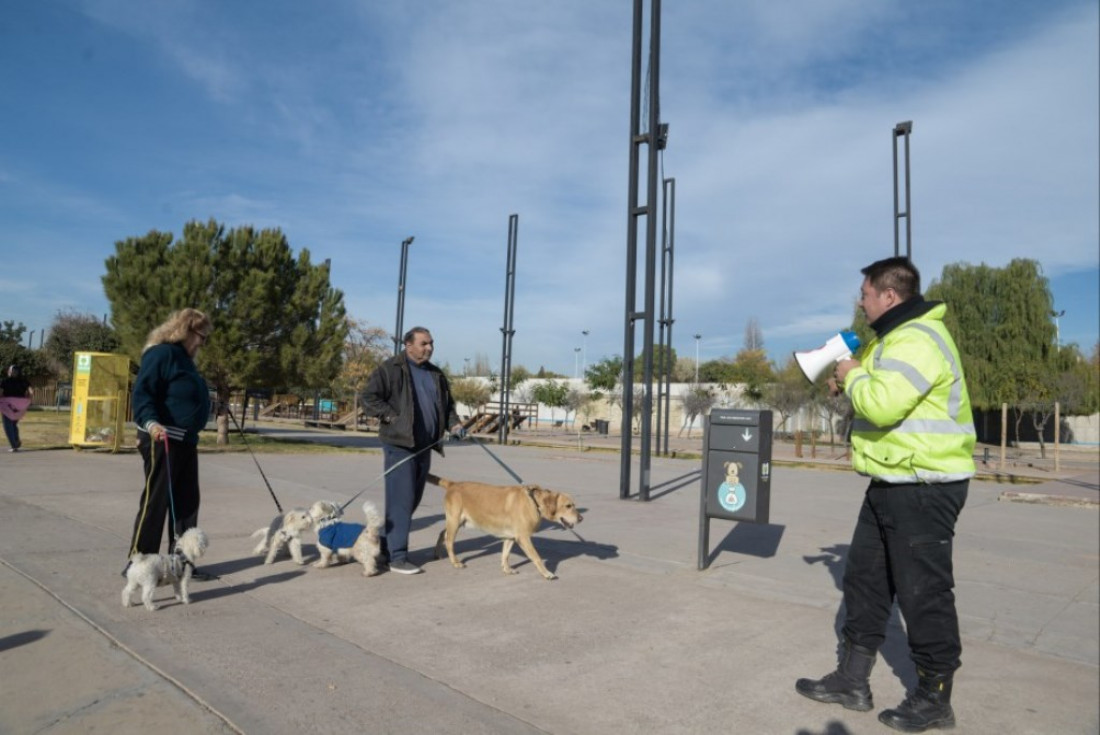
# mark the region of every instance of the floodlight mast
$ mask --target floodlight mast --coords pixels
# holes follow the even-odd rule
[[[404,306],[405,298],[408,252],[415,237],[409,236],[402,241],[400,261],[395,331],[393,336],[395,357],[401,351],[403,336]]]
[[[900,254],[900,242],[899,223],[900,219],[905,218],[906,246],[905,257],[912,261],[912,245],[910,187],[910,149],[909,140],[912,129],[912,121],[896,123],[893,132],[894,210],[894,254],[897,258]],[[903,212],[899,210],[898,151],[897,140],[904,135],[904,196],[905,208]]]

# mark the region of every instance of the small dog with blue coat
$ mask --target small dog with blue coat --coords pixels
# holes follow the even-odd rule
[[[308,510],[318,537],[317,547],[321,558],[312,565],[318,568],[325,568],[341,562],[356,561],[363,565],[363,576],[373,576],[379,573],[378,559],[381,553],[381,530],[385,520],[374,503],[368,500],[363,503],[364,524],[342,521],[342,510],[338,504],[330,501],[317,501]]]

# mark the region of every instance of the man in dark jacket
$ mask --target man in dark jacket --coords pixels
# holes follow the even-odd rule
[[[370,377],[363,393],[365,413],[380,420],[379,436],[383,446],[386,475],[384,545],[390,570],[402,574],[418,574],[422,569],[408,561],[408,540],[412,516],[421,501],[431,463],[431,447],[442,454],[440,441],[448,427],[451,433],[460,437],[466,435],[457,414],[446,376],[430,360],[435,345],[427,328],[415,327],[403,336],[404,351],[379,365]]]

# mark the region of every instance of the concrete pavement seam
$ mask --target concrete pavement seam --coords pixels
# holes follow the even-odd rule
[[[374,651],[365,648],[337,635],[330,631],[291,613],[251,594],[249,590],[236,590],[236,594],[244,595],[255,604],[261,605],[302,625],[323,635],[338,638],[345,644],[365,654],[407,671],[449,691],[453,692],[457,695],[509,718],[522,722],[534,730],[541,732],[550,732],[515,714],[482,700],[464,691],[445,681]],[[218,577],[217,581],[230,588],[237,586],[224,575]],[[168,675],[162,674],[169,680],[175,682]],[[210,710],[216,712],[214,709],[203,703]],[[110,635],[105,633],[109,639],[114,640]],[[235,731],[245,733],[234,727]],[[197,702],[203,701],[196,697]],[[218,713],[218,717],[225,717]],[[99,628],[93,623],[94,627]]]
[[[36,586],[60,604],[119,649],[124,652],[139,664],[151,671],[176,688],[194,702],[222,721],[231,730],[242,735],[247,735],[223,714],[178,680],[156,666],[119,640],[73,605],[61,597],[36,578],[15,566],[0,556],[0,563]]]

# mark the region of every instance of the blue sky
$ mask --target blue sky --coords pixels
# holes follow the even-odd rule
[[[412,234],[404,325],[426,324],[437,338],[436,361],[457,368],[480,353],[499,365],[509,214],[519,214],[513,363],[574,374],[580,346],[588,363],[623,351],[632,4],[625,2],[493,0],[267,2],[56,0],[7,4],[0,20],[0,250],[8,267],[0,277],[0,318],[42,330],[59,310],[107,313],[100,278],[116,241],[157,229],[178,235],[189,219],[283,229],[294,249],[308,248],[315,263],[328,259],[351,316],[393,330],[401,240]],[[659,175],[677,179],[673,345],[681,356],[708,359],[733,355],[743,346],[746,323],[755,318],[771,357],[781,364],[793,349],[815,347],[850,321],[862,265],[893,254],[893,126],[911,119],[912,253],[928,284],[950,262],[1002,266],[1015,257],[1035,257],[1051,281],[1062,339],[1090,353],[1100,334],[1100,22],[1096,0],[998,1],[793,0],[785,3],[691,0],[663,5],[660,116],[671,128]]]

